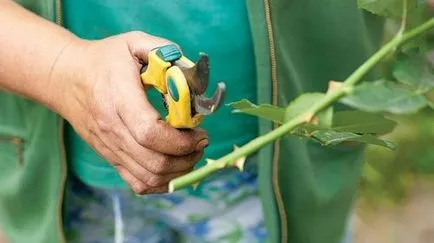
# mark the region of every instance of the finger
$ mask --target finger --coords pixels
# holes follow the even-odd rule
[[[150,174],[146,174],[144,178],[142,178],[133,173],[134,169],[130,169],[136,165],[127,163],[116,167],[121,175],[136,193],[140,194],[161,191],[160,189],[165,188],[165,191],[167,191],[167,187],[169,182],[173,179],[180,176],[184,175],[190,172],[194,169],[192,168],[185,171],[174,173],[169,174],[162,176]],[[121,173],[122,170],[122,175]]]
[[[185,129],[181,130],[172,127],[165,122],[161,120],[159,116],[147,100],[143,94],[141,95],[131,95],[120,104],[117,111],[120,118],[125,125],[136,142],[140,145],[152,150],[162,153],[175,156],[181,156],[190,154],[194,152],[203,150],[209,143],[207,134],[205,130],[199,128],[193,129]]]
[[[94,140],[100,139],[102,144],[119,158],[117,165],[121,165],[128,170],[131,175],[138,179],[142,182],[149,187],[160,187],[166,183],[172,178],[186,172],[167,172],[159,174],[158,175],[148,170],[139,162],[134,160],[128,153],[129,148],[123,145],[122,144],[126,141],[123,139],[118,139],[112,134],[101,134],[101,136],[98,134],[91,134],[95,137]],[[142,158],[142,163],[147,166],[158,163],[161,159],[162,155],[156,155],[149,150],[143,149],[139,157]],[[120,128],[121,129],[114,129],[114,131],[118,131],[127,130],[125,129]],[[122,141],[119,143],[113,143],[113,141]],[[189,168],[187,170],[189,171],[193,168]],[[108,141],[104,141],[105,137]]]
[[[203,151],[199,151],[189,155],[180,157],[159,155],[159,157],[155,156],[156,160],[154,162],[143,165],[149,171],[156,175],[164,175],[171,174],[179,172],[183,172],[191,170],[200,160],[203,155]]]
[[[168,192],[168,186],[167,184],[159,187],[154,188],[150,188],[143,182],[131,174],[128,170],[121,166],[116,167],[120,175],[123,179],[130,187],[136,194],[142,195],[152,193],[163,193]]]
[[[119,146],[121,146],[123,152],[136,161],[143,167],[150,172],[154,174],[161,175],[183,171],[187,170],[193,167],[200,160],[203,155],[204,150],[196,151],[185,156],[172,156],[153,151],[146,148],[137,143],[135,140],[127,130],[128,129],[116,129],[112,131],[118,134],[113,134],[118,137],[114,141],[122,141]],[[145,158],[144,154],[148,155]]]
[[[86,137],[86,140],[89,145],[94,148],[95,152],[97,152],[100,156],[104,157],[107,161],[113,164],[118,164],[121,160],[100,138],[100,137],[96,135],[93,131],[89,130]]]
[[[171,179],[184,174],[192,170],[194,167],[187,168],[187,170],[175,172],[169,172],[165,171],[164,173],[158,174],[153,173],[143,168],[140,164],[133,160],[127,155],[124,153],[122,153],[119,155],[123,162],[123,165],[130,173],[143,182],[149,187],[158,187],[168,183]],[[155,164],[154,160],[150,157],[147,164]]]
[[[125,168],[121,165],[123,161],[110,149],[108,147],[94,132],[90,131],[89,134],[89,140],[91,145],[93,145],[97,152],[99,154],[105,158],[111,163],[112,163],[117,170],[122,179],[131,187],[133,191],[139,194],[143,194],[150,188],[147,184],[136,177]],[[167,191],[167,186],[158,187],[155,191],[158,191],[162,192]]]
[[[102,156],[110,161],[118,171],[120,175],[130,186],[137,194],[152,193],[162,193],[168,191],[168,182],[172,179],[192,171],[193,167],[189,167],[185,170],[174,173],[169,173],[164,176],[157,175],[146,170],[126,155],[120,149],[120,154],[118,155],[111,149],[93,132],[89,131],[88,137],[90,142],[98,152]],[[193,159],[197,161],[197,158]]]
[[[137,178],[133,175],[126,169],[123,166],[119,165],[115,166],[115,167],[119,173],[119,174],[122,178],[130,187],[135,193],[143,193],[143,192],[146,188],[146,184]]]
[[[130,51],[133,55],[144,63],[147,63],[148,57],[149,52],[150,52],[156,48],[159,47],[170,44],[174,44],[174,43],[166,39],[148,34],[143,32],[138,31],[134,31],[125,34],[129,47]]]
[[[155,123],[153,127],[148,127],[144,126],[143,131],[140,131],[136,134],[137,138],[141,145],[162,153],[175,156],[182,156],[190,154],[194,152],[203,150],[209,143],[208,135],[205,130],[200,128],[184,130],[176,129],[172,127],[168,124],[160,120]],[[152,130],[157,131],[159,132],[152,132]]]
[[[90,136],[93,141],[100,141],[101,145],[111,152],[117,156],[118,160],[116,164],[120,164],[130,172],[133,176],[141,181],[149,187],[158,187],[167,182],[167,179],[150,171],[142,165],[148,166],[159,162],[164,155],[156,154],[149,150],[142,147],[139,154],[137,153],[137,156],[142,162],[136,160],[129,156],[129,151],[133,150],[131,144],[133,140],[129,134],[125,126],[119,121],[118,123],[114,123],[113,127],[110,132],[99,130],[96,132],[91,132]],[[171,175],[169,171],[161,174],[165,176]],[[127,135],[120,136],[117,134],[125,134]],[[136,152],[138,147],[141,147],[136,145]],[[162,168],[161,172],[165,171]]]
[[[142,183],[146,184],[149,176],[150,177],[154,175],[138,163],[135,162],[132,158],[125,154],[124,149],[120,147],[118,143],[113,141],[121,141],[120,144],[122,144],[122,140],[113,139],[113,134],[109,134],[102,131],[98,134],[90,130],[90,139],[95,145],[101,153],[101,155],[111,163],[116,166],[121,165],[130,171],[129,173],[136,178],[142,181]],[[146,150],[145,153],[141,153],[142,157],[148,157]],[[126,128],[120,128],[120,130],[126,130]],[[116,158],[115,160],[110,158]],[[113,129],[116,131],[117,129]]]
[[[122,159],[111,150],[94,132],[90,131],[89,130],[87,138],[88,142],[96,151],[99,154],[112,163],[117,170],[119,174],[126,183],[130,186],[132,190],[138,194],[142,194],[146,193],[150,189],[146,182],[142,181],[127,170],[122,164]],[[151,190],[153,192],[164,192],[168,190],[166,185],[164,185]],[[142,168],[138,170],[143,170]]]
[[[203,155],[203,150],[190,154],[186,156],[170,156],[166,155],[156,152],[148,150],[149,158],[144,158],[143,155],[146,152],[140,152],[143,150],[147,150],[138,145],[133,148],[129,149],[124,149],[124,153],[125,152],[136,161],[143,167],[148,171],[156,175],[164,175],[183,171],[188,170],[192,168],[199,162]]]

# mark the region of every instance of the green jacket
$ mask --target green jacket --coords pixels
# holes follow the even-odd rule
[[[329,0],[325,1],[311,0],[247,0],[256,60],[258,95],[259,102],[285,106],[295,97],[304,92],[325,91],[329,80],[343,80],[377,49],[382,35],[382,21],[357,9],[355,1]],[[341,239],[355,193],[363,159],[363,147],[348,148],[344,147],[325,148],[313,142],[286,137],[260,150],[259,170],[260,194],[264,207],[265,219],[271,242],[312,243],[336,243]],[[13,243],[51,243],[64,242],[62,227],[62,211],[63,193],[67,169],[64,148],[62,118],[45,107],[33,101],[4,92],[0,93],[0,228]],[[18,0],[25,7],[45,18],[61,24],[61,0]],[[262,134],[272,130],[274,125],[261,119],[260,130]]]

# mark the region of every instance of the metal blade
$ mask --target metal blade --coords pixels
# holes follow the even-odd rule
[[[212,113],[217,110],[220,106],[224,98],[226,86],[223,82],[219,82],[216,90],[211,98],[208,98],[202,95],[194,95],[193,98],[194,107],[196,111],[197,112],[203,115],[208,115]]]
[[[199,95],[204,94],[208,86],[209,78],[209,59],[207,55],[203,53],[200,53],[200,57],[196,63],[193,67],[189,68],[182,69],[183,72],[186,78],[188,84],[191,90],[194,94]]]

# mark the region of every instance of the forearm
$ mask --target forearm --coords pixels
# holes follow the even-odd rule
[[[53,102],[51,97],[58,85],[59,80],[51,77],[53,68],[58,58],[65,49],[69,46],[80,42],[80,40],[71,33],[61,27],[42,18],[26,10],[14,2],[9,0],[0,0],[0,89],[4,89],[12,92],[38,101],[49,106]]]

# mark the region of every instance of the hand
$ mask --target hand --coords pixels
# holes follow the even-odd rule
[[[131,187],[138,194],[166,192],[169,181],[175,177],[180,176],[192,170],[193,166],[199,161],[208,142],[206,131],[200,129],[178,130],[166,124],[148,101],[140,77],[140,68],[147,60],[147,55],[152,49],[170,42],[141,32],[132,32],[97,41],[79,41],[72,43],[65,48],[53,68],[50,78],[56,93],[51,100],[51,106],[70,123],[81,137],[89,143],[93,148],[116,168],[122,177]]]

